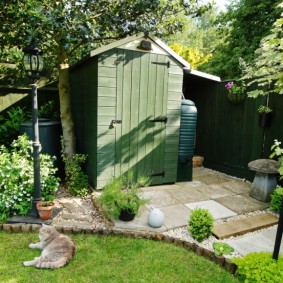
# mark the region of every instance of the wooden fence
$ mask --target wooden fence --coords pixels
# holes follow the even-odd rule
[[[204,157],[204,166],[231,175],[252,180],[255,174],[248,169],[248,163],[253,160],[263,158],[268,158],[271,153],[271,148],[275,138],[283,142],[283,95],[271,95],[269,99],[269,105],[273,110],[273,116],[271,126],[267,128],[260,128],[258,122],[259,116],[257,110],[260,104],[266,105],[267,97],[262,97],[255,99],[248,98],[241,104],[236,105],[229,102],[227,98],[227,91],[224,86],[228,82],[214,82],[206,80],[201,81],[189,76],[185,81],[185,97],[195,102],[198,112],[196,143],[195,154],[200,155]]]
[[[24,107],[28,110],[31,110],[32,106],[31,93],[31,89],[27,88],[18,88],[0,87],[0,115],[5,116],[7,111],[12,107],[18,107],[16,106]],[[59,105],[58,89],[55,87],[43,87],[37,89],[38,95],[38,103],[39,107],[44,104],[50,100],[54,100],[56,102],[56,106]]]

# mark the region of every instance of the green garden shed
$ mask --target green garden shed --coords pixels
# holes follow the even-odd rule
[[[190,65],[160,40],[150,35],[139,34],[115,42],[92,51],[89,55],[72,67],[70,75],[72,100],[72,111],[75,124],[75,130],[77,142],[77,151],[88,155],[86,169],[90,183],[95,189],[101,189],[113,177],[117,177],[130,169],[140,172],[148,173],[152,176],[153,184],[159,184],[176,182],[177,175],[180,114],[184,69],[190,72]]]

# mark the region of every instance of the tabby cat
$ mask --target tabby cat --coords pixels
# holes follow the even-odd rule
[[[59,234],[57,230],[52,226],[50,226],[43,224],[39,231],[39,236],[40,242],[36,243],[32,243],[28,246],[33,249],[42,249],[42,252],[40,256],[35,258],[31,261],[25,261],[23,266],[34,266],[38,268],[51,268],[49,269],[59,268],[63,266],[71,260],[75,253],[76,249],[74,244],[70,238],[65,235]]]

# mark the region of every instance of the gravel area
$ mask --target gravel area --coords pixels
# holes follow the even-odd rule
[[[94,228],[99,229],[106,229],[113,228],[113,222],[108,218],[104,215],[103,211],[100,206],[95,197],[89,196],[82,198],[87,206],[92,207],[91,211],[87,210],[83,210],[78,213],[87,217],[91,217],[91,221],[90,221]],[[181,240],[186,242],[195,243],[199,246],[209,250],[213,251],[213,242],[226,242],[231,239],[238,238],[245,236],[252,233],[246,234],[242,236],[234,237],[227,239],[219,240],[212,236],[202,242],[198,242],[194,240],[188,231],[187,227],[181,227],[183,228],[174,229],[161,233],[167,236]],[[57,199],[56,203],[62,210],[58,216],[56,217],[57,223],[61,221],[65,217],[63,216],[71,212],[63,205],[63,200],[69,199],[73,199],[76,205],[80,206],[80,203],[76,202],[76,198],[73,198],[65,192],[64,188],[61,188],[57,195]],[[247,217],[256,215],[268,212],[274,215],[278,216],[279,215],[274,213],[269,209],[265,209],[267,210],[256,211],[223,219],[219,219],[215,221],[215,224],[222,223],[230,221],[243,219]],[[241,257],[241,254],[235,251],[229,255],[224,255],[224,257],[229,259],[235,257]],[[226,176],[231,178],[232,177],[225,174],[208,169],[206,169],[216,174]],[[271,227],[260,230],[260,231],[265,230],[269,229]],[[253,234],[260,232],[256,231]],[[244,182],[246,180],[240,179]],[[77,208],[80,210],[80,207]]]
[[[255,234],[261,231],[266,230],[270,228],[266,228],[240,236],[227,238],[228,239],[219,240],[212,236],[206,239],[201,242],[199,242],[193,239],[193,238],[188,231],[187,227],[184,227],[176,229],[167,231],[162,234],[179,239],[183,241],[195,243],[204,248],[213,251],[213,243],[216,242],[222,242],[224,243],[231,239],[240,238],[246,236],[250,234]],[[269,209],[266,210],[250,212],[245,214],[241,215],[234,216],[226,219],[220,219],[215,221],[215,224],[222,223],[235,220],[243,219],[247,217],[256,215],[268,212],[277,216],[279,216],[278,215],[274,213]],[[235,251],[228,255],[223,255],[225,258],[242,257],[242,255]]]

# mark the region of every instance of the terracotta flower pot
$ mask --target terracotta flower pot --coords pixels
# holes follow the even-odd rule
[[[47,205],[43,205],[41,204],[45,202],[38,202],[36,205],[36,207],[37,209],[41,220],[48,220],[52,218],[53,210],[54,206],[53,204],[51,205],[45,206]]]

